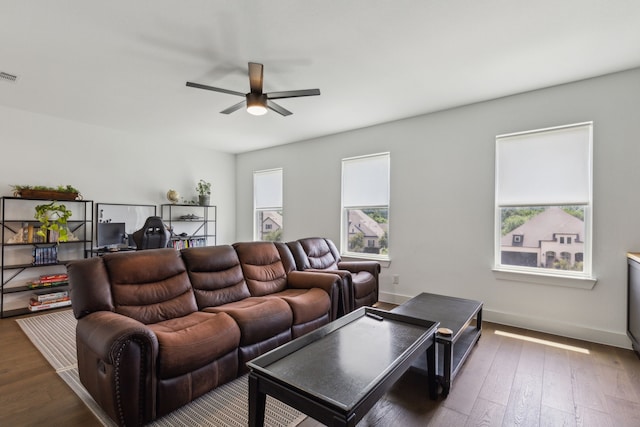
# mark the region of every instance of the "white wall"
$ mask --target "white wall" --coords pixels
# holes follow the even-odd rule
[[[380,299],[397,303],[424,291],[483,300],[485,304],[485,319],[625,347],[630,345],[626,335],[626,252],[640,249],[640,198],[633,188],[640,181],[640,68],[625,72],[481,103],[308,141],[237,155],[237,240],[252,240],[252,171],[284,167],[284,239],[289,240],[311,236],[326,236],[339,243],[341,158],[385,151],[391,151],[390,266],[382,271]],[[594,120],[594,272],[599,282],[590,290],[499,280],[492,273],[494,242],[494,155],[495,135]],[[398,285],[391,284],[394,273],[401,277]]]
[[[217,243],[232,243],[235,239],[235,156],[206,149],[185,146],[179,141],[161,141],[144,136],[55,118],[0,106],[0,151],[2,158],[0,173],[0,195],[11,196],[11,184],[56,186],[70,184],[81,191],[85,199],[106,203],[156,204],[160,215],[160,204],[167,203],[166,192],[171,188],[177,190],[183,198],[192,199],[196,196],[195,185],[200,178],[213,183],[211,203],[218,206]]]

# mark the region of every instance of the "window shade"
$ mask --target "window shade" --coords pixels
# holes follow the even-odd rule
[[[389,166],[390,162],[389,153],[348,159],[343,160],[342,174],[343,206],[347,207],[352,206],[385,206],[389,204]]]
[[[591,199],[591,182],[592,122],[575,125],[518,134],[503,135],[496,138],[496,198],[498,206],[520,206],[578,204],[588,204]]]
[[[281,208],[283,205],[283,178],[282,169],[275,169],[271,170],[259,171],[254,172],[254,201],[256,209],[275,208]]]

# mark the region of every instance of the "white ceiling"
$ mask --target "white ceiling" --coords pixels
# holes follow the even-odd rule
[[[235,153],[293,142],[618,71],[640,66],[640,0],[627,0],[185,0],[0,0],[0,71],[19,76],[15,84],[0,80],[0,105],[114,129],[150,135],[168,143],[185,143]],[[218,112],[242,100],[236,96],[185,87],[186,80],[248,93],[247,62],[264,62],[265,92],[319,88],[322,96],[279,100],[279,104],[295,113],[285,118],[273,112],[256,118],[243,110],[225,116]]]

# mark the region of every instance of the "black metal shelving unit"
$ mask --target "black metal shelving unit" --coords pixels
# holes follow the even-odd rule
[[[59,202],[64,204],[75,213],[68,221],[69,230],[77,240],[56,243],[52,242],[29,242],[7,243],[20,232],[25,224],[33,225],[34,229],[39,227],[39,222],[33,218],[34,206],[55,201],[50,199],[39,199],[15,197],[2,197],[0,211],[1,219],[0,282],[1,286],[0,299],[0,318],[10,317],[32,313],[28,308],[31,293],[41,290],[61,290],[68,289],[67,285],[38,288],[30,288],[23,279],[28,272],[47,274],[54,269],[59,273],[68,261],[85,257],[92,244],[93,200],[63,200]],[[57,256],[55,261],[36,264],[33,259],[33,252],[35,247],[55,247]],[[7,296],[16,297],[15,302],[10,302],[7,308]]]
[[[168,226],[171,231],[171,240],[174,248],[179,249],[183,247],[204,246],[211,246],[216,245],[217,221],[217,207],[212,205],[170,204],[161,204],[161,218]]]

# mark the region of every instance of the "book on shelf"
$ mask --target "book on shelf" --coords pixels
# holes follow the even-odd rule
[[[33,256],[32,265],[39,265],[56,264],[58,261],[57,257],[58,253],[57,246],[48,246],[44,247],[33,247]]]
[[[69,297],[69,290],[63,290],[55,292],[47,291],[43,291],[35,292],[32,297],[32,301],[36,301],[42,303],[61,300],[66,298],[67,300]]]
[[[67,296],[67,299],[63,299],[59,301],[45,302],[47,303],[32,304],[30,303],[28,307],[29,311],[38,311],[55,308],[63,307],[71,305],[71,301]]]
[[[65,273],[61,273],[59,274],[41,275],[38,279],[27,282],[27,288],[34,289],[48,287],[54,287],[59,286],[68,285],[68,275]]]

